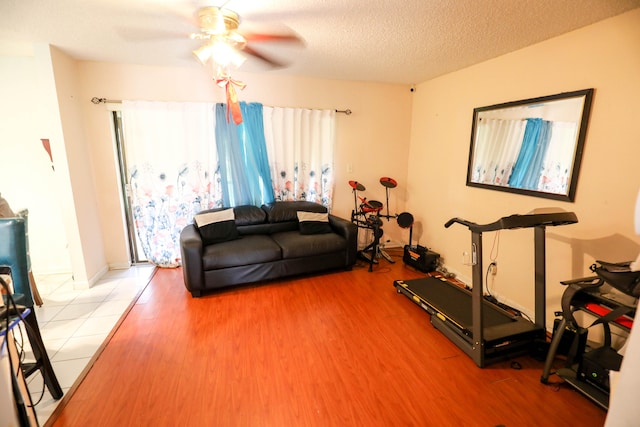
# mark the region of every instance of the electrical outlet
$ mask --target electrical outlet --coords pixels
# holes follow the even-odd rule
[[[497,273],[497,264],[498,263],[494,262],[492,263],[491,264],[491,274],[495,276]]]

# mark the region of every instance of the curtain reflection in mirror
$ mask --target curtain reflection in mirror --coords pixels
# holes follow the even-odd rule
[[[537,118],[516,120],[494,119],[479,119],[477,128],[472,181],[478,183],[564,194],[567,190],[573,160],[574,142],[576,140],[577,124],[569,122],[553,122]]]
[[[550,122],[537,118],[532,119],[526,119],[527,123],[524,136],[518,157],[511,176],[508,182],[510,186],[519,188],[532,189],[537,189],[537,184],[540,178],[542,170],[542,162],[546,153],[550,137]]]

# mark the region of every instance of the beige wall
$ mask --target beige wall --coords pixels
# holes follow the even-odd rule
[[[0,116],[0,130],[3,136],[1,146],[4,163],[0,173],[3,194],[15,210],[28,207],[32,269],[36,274],[71,273],[77,287],[88,287],[107,270],[97,212],[94,183],[89,150],[84,137],[84,128],[78,106],[76,62],[56,49],[44,44],[36,44],[22,56],[0,55],[2,77],[0,84],[3,95],[3,112]],[[55,166],[54,172],[49,158],[41,143],[40,138],[49,138]]]
[[[495,59],[418,85],[413,94],[406,85],[324,80],[268,74],[237,74],[249,86],[239,94],[242,100],[262,102],[267,105],[315,108],[352,109],[352,116],[337,115],[336,187],[334,213],[348,218],[353,207],[353,195],[347,181],[358,180],[368,188],[363,196],[384,202],[384,188],[378,183],[381,176],[390,176],[400,183],[391,193],[390,213],[411,212],[417,220],[413,238],[441,253],[447,266],[465,279],[471,276],[471,267],[462,264],[462,252],[470,250],[470,232],[459,224],[447,230],[442,225],[454,215],[483,224],[513,213],[525,213],[537,207],[554,206],[577,212],[579,224],[548,229],[547,242],[549,314],[556,310],[562,289],[558,281],[587,275],[593,259],[619,260],[636,258],[640,242],[633,229],[633,209],[640,182],[635,165],[640,149],[636,102],[640,95],[640,9],[620,16]],[[58,226],[49,225],[34,213],[34,226],[53,231],[44,238],[63,243],[57,233],[72,216],[78,216],[63,246],[77,251],[88,282],[107,266],[117,268],[129,265],[110,117],[106,106],[90,104],[91,97],[165,101],[223,101],[223,96],[203,67],[169,68],[73,61],[54,49],[30,59],[1,57],[10,83],[0,83],[3,91],[10,91],[12,106],[0,119],[3,132],[2,151],[14,153],[16,177],[4,178],[2,192],[23,207],[35,201],[57,199],[46,204],[55,218],[55,202],[62,206]],[[475,107],[590,87],[596,89],[575,204],[467,187],[465,182],[472,112]],[[533,236],[531,229],[501,232],[498,256],[498,273],[490,289],[520,307],[532,312]],[[45,173],[47,163],[35,147],[29,156],[20,156],[18,147],[36,143],[44,136],[55,135],[52,144],[63,144],[69,163],[65,167],[71,183],[57,181]],[[385,225],[385,235],[398,244],[407,243],[408,233],[393,222]],[[34,245],[33,254],[63,254],[58,246]],[[486,233],[485,254],[490,251],[496,233]],[[41,60],[53,64],[53,71],[41,70]],[[34,270],[45,263],[34,262]]]
[[[390,213],[403,212],[405,200],[408,147],[410,127],[412,96],[408,86],[402,85],[325,80],[265,74],[260,75],[237,73],[236,78],[245,82],[248,86],[238,94],[240,99],[250,102],[261,102],[265,105],[308,108],[352,109],[353,115],[337,114],[336,183],[333,212],[348,219],[354,206],[353,197],[348,180],[361,181],[368,188],[361,196],[385,202],[385,190],[378,180],[384,176],[391,176],[401,184],[390,193]],[[103,235],[110,235],[105,241],[105,252],[110,264],[119,265],[127,261],[126,243],[121,212],[121,202],[108,106],[94,105],[88,101],[94,96],[117,100],[192,101],[224,102],[224,92],[211,81],[210,70],[197,66],[189,68],[169,68],[87,62],[79,63],[81,104],[86,125],[87,139],[91,146]],[[396,244],[408,234],[393,221],[385,226],[385,238],[392,239]]]
[[[3,96],[0,108],[0,153],[3,162],[0,171],[0,191],[14,210],[28,208],[32,269],[37,272],[71,272],[66,231],[63,220],[63,204],[59,195],[68,178],[63,167],[54,172],[47,154],[42,146],[40,138],[50,138],[55,158],[59,161],[64,160],[60,150],[64,150],[57,100],[51,69],[50,53],[47,46],[39,46],[24,56],[0,56],[0,92]],[[38,60],[35,55],[35,51],[41,52]]]
[[[579,224],[547,228],[547,270],[548,326],[557,308],[563,288],[558,281],[591,275],[588,268],[594,259],[617,261],[635,259],[640,249],[640,238],[635,235],[633,217],[636,197],[640,188],[640,176],[637,163],[640,158],[640,129],[638,125],[640,88],[640,8],[620,16],[419,85],[414,100],[409,167],[409,191],[408,208],[422,223],[421,242],[442,254],[448,267],[470,281],[471,267],[463,263],[462,253],[470,250],[471,232],[459,224],[445,230],[444,223],[454,216],[482,224],[492,222],[503,216],[518,213],[523,214],[540,207],[556,207],[577,213]],[[596,88],[577,191],[575,203],[562,202],[465,186],[473,108],[586,88]],[[533,314],[533,229],[502,231],[499,238],[498,273],[490,284],[492,291]],[[484,233],[484,250],[486,266],[497,233]]]
[[[103,234],[100,229],[100,219],[97,202],[98,197],[95,186],[91,145],[86,137],[81,112],[83,103],[77,85],[78,77],[77,62],[55,48],[51,48],[51,55],[64,144],[58,151],[62,154],[57,162],[60,166],[60,173],[68,177],[58,194],[62,202],[63,215],[65,220],[75,286],[80,287],[89,287],[107,271],[103,240]]]

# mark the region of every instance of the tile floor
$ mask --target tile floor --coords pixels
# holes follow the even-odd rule
[[[114,270],[107,272],[91,289],[81,290],[74,290],[72,280],[69,274],[41,275],[35,277],[38,288],[44,303],[41,307],[36,307],[36,314],[46,348],[58,380],[66,394],[139,292],[145,287],[153,273],[154,266],[146,264],[132,267],[126,270]],[[40,400],[35,407],[39,423],[43,426],[60,402],[52,399],[45,387],[43,395],[43,382],[40,374],[36,373],[28,379],[28,387],[34,403]],[[26,360],[32,357],[29,348],[25,348]]]

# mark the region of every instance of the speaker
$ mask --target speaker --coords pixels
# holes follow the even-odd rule
[[[430,251],[425,247],[419,245],[413,246],[409,245],[405,245],[404,248],[403,260],[405,264],[417,269],[418,270],[424,272],[431,272],[436,270],[439,261],[440,255],[437,253]]]

